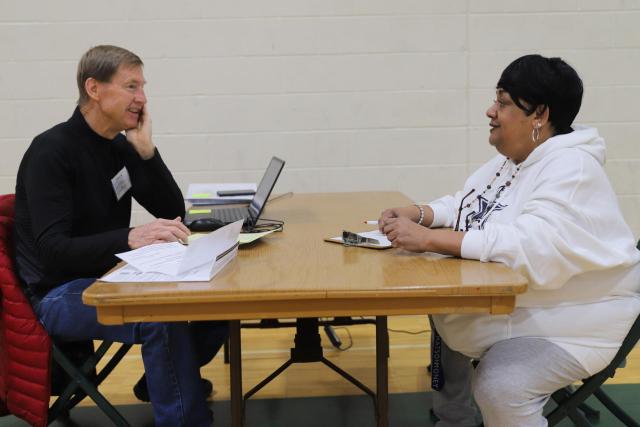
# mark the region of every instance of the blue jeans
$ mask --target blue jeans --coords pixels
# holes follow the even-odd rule
[[[135,323],[120,325],[103,325],[97,322],[95,307],[83,304],[81,297],[83,291],[96,279],[78,279],[57,287],[46,294],[35,308],[36,314],[49,334],[53,337],[64,340],[85,340],[92,339],[105,340],[131,344],[142,344],[141,350],[156,427],[210,427],[213,421],[212,413],[208,406],[202,387],[199,369],[213,358],[228,337],[228,322],[222,321],[147,323]]]

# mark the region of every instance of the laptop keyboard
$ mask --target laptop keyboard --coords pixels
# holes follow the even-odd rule
[[[229,223],[236,221],[240,219],[249,217],[248,209],[244,208],[228,208],[226,209],[219,209],[215,211],[213,216],[216,218]]]

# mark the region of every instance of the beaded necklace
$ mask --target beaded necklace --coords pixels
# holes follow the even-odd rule
[[[503,194],[504,190],[510,187],[521,169],[522,163],[516,167],[516,168],[509,179],[505,182],[504,187],[498,190],[494,196],[492,201],[488,204],[488,212],[481,218],[474,219],[473,222],[478,223],[485,219],[493,212],[494,208],[498,205],[498,201]],[[501,175],[503,170],[509,161],[510,159],[507,157],[493,177],[491,181],[476,198],[476,199],[480,200],[488,191],[492,189],[495,182]],[[465,205],[463,203],[466,198],[475,192],[475,189],[473,189],[463,197],[458,212],[458,218],[456,222],[455,230],[458,231],[459,227],[460,217],[463,209],[467,209],[471,207],[473,200]]]

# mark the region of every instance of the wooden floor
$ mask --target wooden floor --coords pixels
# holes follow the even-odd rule
[[[428,322],[426,316],[398,316],[389,318],[390,355],[389,362],[389,393],[428,391],[429,379],[426,368],[429,358],[429,345]],[[243,387],[245,392],[256,384],[287,360],[295,332],[295,328],[275,329],[242,329]],[[320,363],[293,365],[253,398],[300,397],[361,394],[360,390]],[[332,361],[371,388],[375,390],[375,327],[371,325],[358,325],[335,329],[343,342],[342,347],[352,346],[348,350],[342,351],[333,348],[321,329],[325,357]],[[113,404],[127,404],[138,403],[132,392],[132,387],[143,372],[139,346],[135,346],[100,388]],[[202,369],[202,375],[214,383],[214,400],[229,400],[229,374],[228,365],[223,364],[222,351],[211,363]],[[627,367],[618,371],[617,377],[608,383],[640,383],[640,350],[634,350],[627,363]],[[91,401],[86,398],[83,404],[90,405]],[[407,331],[413,334],[399,332]]]

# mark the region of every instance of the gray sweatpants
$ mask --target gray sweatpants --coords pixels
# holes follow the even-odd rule
[[[442,348],[442,364],[445,377],[444,389],[440,392],[433,392],[433,408],[440,421],[435,425],[439,427],[462,427],[478,425],[477,411],[473,408],[471,393],[480,410],[486,427],[546,427],[547,422],[542,413],[544,406],[553,392],[578,380],[588,377],[589,373],[568,353],[560,347],[544,339],[521,337],[498,342],[489,349],[475,369],[471,367],[470,359],[463,355],[448,348],[444,342]]]

